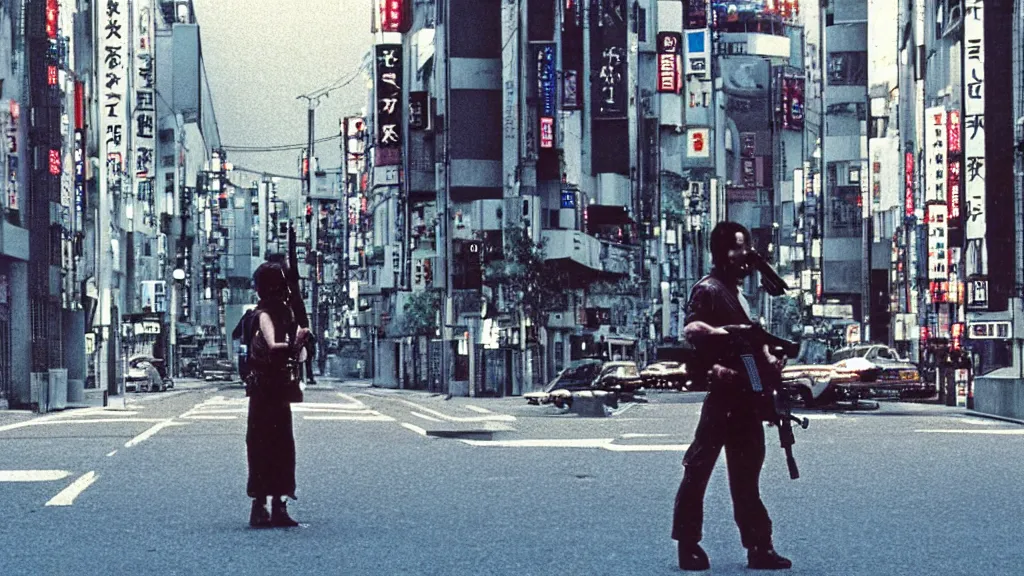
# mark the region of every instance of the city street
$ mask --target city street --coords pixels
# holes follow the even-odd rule
[[[212,385],[160,394],[129,395],[127,410],[92,408],[38,416],[8,413],[0,421],[0,571],[5,576],[25,574],[468,574],[677,574],[675,546],[669,537],[672,502],[681,474],[680,459],[694,431],[702,394],[652,393],[649,404],[627,404],[608,418],[584,419],[549,406],[527,406],[523,398],[461,398],[342,385],[306,390],[306,402],[293,406],[298,455],[298,500],[288,506],[301,528],[253,530],[247,526],[244,392]],[[774,429],[767,429],[768,451],[761,492],[774,521],[778,551],[794,559],[793,575],[1018,575],[1024,560],[1019,531],[1022,426],[966,415],[963,410],[923,404],[886,403],[871,412],[808,412],[811,428],[796,431],[801,479],[790,481]],[[712,574],[748,573],[733,519],[723,457],[711,481],[707,501],[704,545],[711,558]]]

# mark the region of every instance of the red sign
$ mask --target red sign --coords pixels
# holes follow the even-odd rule
[[[920,326],[920,339],[922,343],[928,341],[930,333],[928,326]]]
[[[52,86],[56,86],[58,83],[59,75],[57,66],[53,65],[48,65],[47,71],[48,85]]]
[[[76,81],[74,87],[75,109],[75,130],[85,130],[85,102],[84,83],[80,81]]]
[[[961,150],[961,135],[960,114],[959,110],[952,110],[948,112],[947,125],[947,151],[949,162],[947,173],[947,188],[948,222],[950,227],[959,228],[961,215],[961,161],[959,157]]]
[[[406,32],[408,28],[405,24],[405,0],[379,0],[381,30],[384,32]]]
[[[658,92],[678,94],[681,87],[680,74],[681,34],[673,32],[662,32],[657,35],[658,67]]]
[[[554,147],[554,119],[549,117],[540,117],[540,147],[549,149]]]
[[[960,350],[962,346],[962,341],[964,329],[964,323],[954,323],[951,327],[951,350]]]
[[[912,152],[907,152],[905,159],[905,214],[908,218],[913,216],[915,208],[914,203],[914,156]]]
[[[697,153],[703,152],[705,146],[704,133],[695,130],[692,134],[692,150]]]
[[[57,176],[61,174],[61,158],[59,150],[51,149],[49,152],[49,173],[52,175]]]
[[[49,39],[54,40],[57,38],[58,26],[58,21],[59,7],[58,0],[47,0],[45,10],[46,32]]]

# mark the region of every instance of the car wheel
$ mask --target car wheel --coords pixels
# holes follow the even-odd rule
[[[816,407],[816,402],[810,389],[802,386],[799,390],[799,396],[805,408],[812,408]]]

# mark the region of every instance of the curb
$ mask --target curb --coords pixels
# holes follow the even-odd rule
[[[1024,425],[1024,420],[1016,419],[1002,416],[979,412],[972,410],[964,410],[961,414],[965,416],[978,417],[980,418],[996,420],[1020,425]]]

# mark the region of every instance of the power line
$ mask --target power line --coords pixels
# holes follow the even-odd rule
[[[294,180],[303,180],[300,176],[288,175],[283,175],[260,170],[256,170],[248,169],[244,167],[236,165],[232,165],[232,170],[237,171],[283,179]]]
[[[283,145],[263,146],[233,146],[227,145],[221,146],[225,151],[232,152],[254,153],[286,151],[305,148],[309,144],[305,143]],[[341,138],[341,134],[338,134],[317,139],[314,143],[321,143],[339,139]]]

